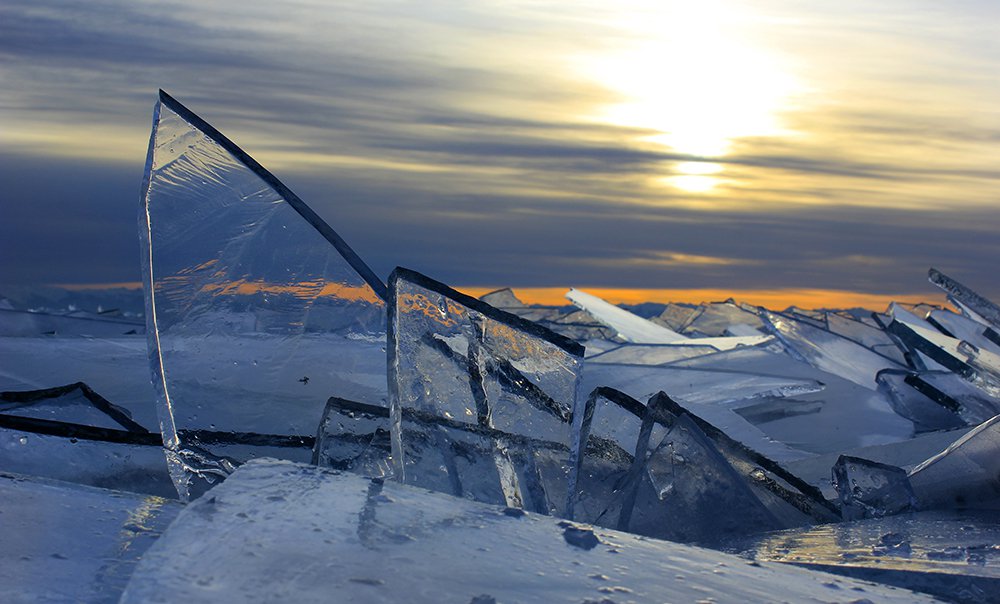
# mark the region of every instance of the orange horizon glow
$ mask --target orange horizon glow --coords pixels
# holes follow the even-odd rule
[[[738,302],[761,306],[774,310],[780,310],[793,306],[804,309],[841,309],[859,307],[871,310],[885,310],[891,301],[906,304],[925,303],[948,306],[944,293],[921,293],[890,295],[840,290],[812,289],[782,289],[778,290],[736,289],[728,290],[716,288],[694,289],[660,289],[581,287],[585,291],[612,303],[638,304],[644,302],[698,304],[710,302],[719,302],[732,298]],[[562,306],[571,304],[564,296],[569,287],[511,287],[515,294],[521,301],[527,304]],[[118,282],[114,283],[79,284],[65,283],[50,285],[73,291],[80,291],[119,288],[133,290],[142,288],[142,282]],[[457,290],[475,297],[499,290],[505,287],[464,286],[452,286]],[[323,294],[331,293],[324,289]]]

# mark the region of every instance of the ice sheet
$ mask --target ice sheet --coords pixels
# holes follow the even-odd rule
[[[595,318],[613,329],[628,342],[643,344],[665,344],[685,341],[687,338],[665,327],[658,325],[611,304],[595,296],[579,290],[571,289],[565,296],[579,307],[591,313]]]
[[[0,524],[3,545],[0,549],[0,583],[3,587],[3,601],[9,604],[58,602],[116,603],[139,560],[183,507],[179,503],[158,497],[93,488],[37,478],[0,473],[0,499],[3,503]]]
[[[997,508],[1000,504],[1000,416],[996,416],[980,425],[957,440],[946,449],[917,466],[910,472],[909,477],[921,509],[980,507]]]
[[[850,602],[862,597],[875,602],[929,601],[916,594],[768,563],[756,565],[726,554],[579,525],[537,515],[464,501],[391,482],[381,483],[291,463],[258,461],[246,464],[208,496],[188,506],[142,560],[122,598],[122,603],[217,601],[220,594],[242,602],[270,602],[293,599],[299,602],[325,602],[331,599],[358,602],[507,602],[694,601],[710,598],[715,602],[806,601]]]

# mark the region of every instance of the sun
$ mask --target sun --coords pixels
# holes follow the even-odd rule
[[[731,150],[733,142],[741,137],[774,136],[784,133],[779,115],[797,91],[799,85],[775,57],[750,43],[744,34],[754,21],[721,1],[683,2],[665,1],[634,3],[620,12],[628,15],[616,23],[622,30],[623,44],[605,53],[584,58],[581,66],[586,75],[614,92],[617,100],[602,108],[594,118],[606,123],[653,131],[645,139],[670,149],[674,153],[704,160],[724,158]],[[705,171],[701,166],[710,162],[684,161],[672,166],[673,177],[661,179],[689,192],[708,192],[718,182],[721,169]]]

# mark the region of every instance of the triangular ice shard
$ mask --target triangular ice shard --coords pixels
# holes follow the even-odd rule
[[[193,441],[191,430],[274,434],[278,436],[313,435],[330,394],[377,403],[384,397],[384,285],[336,233],[282,183],[218,131],[161,90],[154,116],[139,217],[151,369],[158,396],[161,426],[171,468],[181,496],[188,497],[191,477],[224,476],[231,464],[212,458],[219,453],[209,443]]]
[[[398,267],[389,278],[388,376],[391,414],[392,456],[397,479],[423,485],[435,483],[426,476],[412,477],[409,472],[455,474],[444,464],[414,466],[407,458],[408,439],[422,437],[407,428],[406,411],[419,412],[446,420],[509,435],[550,443],[525,457],[507,436],[498,436],[491,445],[495,466],[508,506],[525,507],[529,501],[546,500],[544,512],[562,514],[566,510],[571,465],[569,455],[572,439],[577,385],[585,352],[581,345],[529,321],[497,309],[413,271]],[[436,430],[440,447],[451,447],[457,434]],[[520,479],[526,474],[537,478],[526,483]],[[539,485],[544,493],[532,493]]]

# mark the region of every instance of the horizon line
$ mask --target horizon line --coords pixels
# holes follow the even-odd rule
[[[890,302],[909,304],[925,303],[946,306],[948,301],[943,293],[916,293],[880,294],[848,290],[809,288],[756,289],[690,288],[619,288],[598,286],[577,288],[614,304],[660,303],[699,304],[731,300],[780,311],[792,306],[804,309],[837,309],[860,308],[879,310],[887,308]],[[565,296],[571,287],[538,287],[451,285],[454,289],[478,298],[488,293],[510,288],[524,304],[567,306],[572,304]],[[111,289],[142,289],[142,281],[128,282],[82,283],[52,283],[42,285],[76,291]]]

